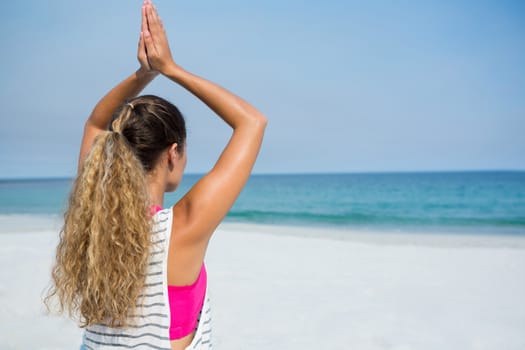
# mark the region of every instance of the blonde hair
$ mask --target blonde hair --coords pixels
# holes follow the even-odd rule
[[[123,104],[115,111],[110,131],[105,131],[98,135],[73,184],[68,207],[64,215],[64,222],[56,252],[56,261],[52,271],[52,284],[44,301],[49,312],[53,298],[58,297],[58,313],[67,311],[70,317],[79,315],[80,327],[101,323],[114,327],[126,327],[139,302],[140,295],[144,287],[151,246],[152,219],[149,210],[149,197],[146,184],[146,172],[153,170],[160,153],[174,143],[184,144],[186,132],[184,119],[177,108],[166,100],[156,96],[148,95],[138,97]]]
[[[53,286],[45,301],[49,310],[49,299],[56,295],[60,301],[59,312],[67,310],[70,316],[80,313],[81,328],[98,323],[106,323],[112,326],[126,326],[128,315],[133,312],[139,295],[144,286],[150,247],[151,220],[148,210],[148,198],[144,173],[141,165],[130,149],[122,135],[115,132],[103,132],[97,139],[79,175],[75,180],[69,201],[69,207],[64,216],[64,225],[60,233],[60,240],[56,253],[56,263],[52,271]]]

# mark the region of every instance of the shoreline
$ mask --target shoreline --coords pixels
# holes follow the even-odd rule
[[[244,231],[249,233],[260,232],[266,234],[310,238],[317,238],[340,241],[346,241],[380,245],[414,245],[450,247],[462,246],[467,247],[489,247],[494,248],[498,247],[509,248],[525,249],[525,235],[464,232],[430,231],[400,231],[372,229],[354,229],[326,227],[311,227],[280,225],[272,225],[230,222],[224,222],[219,225],[218,230],[224,229],[240,233]]]
[[[366,228],[327,226],[312,226],[277,224],[250,223],[225,220],[217,227],[217,231],[226,230],[235,232],[260,233],[281,236],[288,236],[310,238],[317,238],[340,241],[348,241],[379,245],[414,245],[444,247],[455,247],[459,246],[472,247],[510,248],[525,249],[525,234],[518,234],[483,232],[472,230],[462,232],[448,231],[444,228],[440,229],[412,228],[406,231],[402,228],[394,229],[387,229],[370,227]],[[62,226],[63,215],[53,214],[0,214],[0,235],[15,233],[22,234],[42,232],[55,232],[57,236]]]

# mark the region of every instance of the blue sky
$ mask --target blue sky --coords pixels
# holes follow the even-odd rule
[[[188,1],[158,0],[157,4],[170,38],[173,54],[178,63],[195,73],[218,83],[250,101],[268,115],[269,123],[262,151],[255,169],[258,173],[405,171],[504,169],[525,169],[525,4],[515,1],[365,1]],[[69,1],[22,1],[4,3],[1,11],[0,100],[0,178],[74,175],[84,121],[99,98],[110,88],[137,68],[136,49],[140,19],[140,1],[77,2]],[[230,130],[194,97],[164,78],[158,78],[145,92],[163,96],[178,105],[186,116],[189,130],[187,172],[205,172],[211,167],[228,139]]]

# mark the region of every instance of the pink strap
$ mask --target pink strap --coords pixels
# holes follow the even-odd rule
[[[162,207],[155,205],[151,205],[150,208],[150,215],[152,216],[158,212],[162,210]]]

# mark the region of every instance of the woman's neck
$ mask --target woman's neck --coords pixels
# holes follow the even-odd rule
[[[149,204],[153,206],[157,206],[163,208],[164,195],[165,191],[165,186],[163,181],[159,181],[158,177],[147,177],[147,183],[150,203]]]

